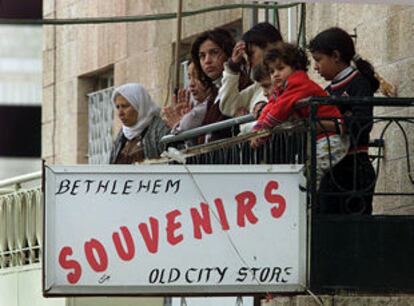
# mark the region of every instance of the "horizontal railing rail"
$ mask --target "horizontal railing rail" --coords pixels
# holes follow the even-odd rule
[[[342,96],[338,97],[334,96],[323,96],[319,97],[313,97],[303,100],[296,105],[299,107],[303,107],[309,105],[322,105],[320,104],[329,105],[344,105],[344,103],[352,104],[354,106],[365,106],[369,105],[375,107],[409,107],[414,106],[414,97],[399,98],[385,97],[364,97]]]
[[[40,171],[36,171],[38,172],[35,172],[6,179],[2,180],[0,180],[0,188],[3,188],[12,186],[16,185],[20,185],[23,183],[24,183],[38,179],[42,178],[41,177],[42,172]]]
[[[242,124],[251,122],[255,120],[254,116],[250,114],[242,116],[233,118],[221,121],[211,124],[195,128],[178,134],[173,135],[167,135],[161,138],[161,143],[169,144],[170,143],[179,142],[189,140],[199,136],[230,128],[238,126]]]

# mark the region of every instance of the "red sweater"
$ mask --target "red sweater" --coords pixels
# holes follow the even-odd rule
[[[317,84],[311,80],[309,78],[305,71],[296,71],[289,76],[284,89],[277,93],[277,98],[270,98],[267,104],[263,110],[256,124],[253,128],[254,131],[273,127],[287,120],[294,112],[293,110],[295,103],[303,99],[314,96],[327,96],[328,94]],[[333,117],[340,118],[341,116],[339,109],[335,106],[331,105],[320,105],[317,110],[317,117]],[[295,114],[298,114],[300,118],[308,118],[310,109],[310,107],[306,106],[295,111]]]

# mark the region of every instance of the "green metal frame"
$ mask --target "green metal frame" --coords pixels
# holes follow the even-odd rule
[[[158,21],[160,20],[177,19],[177,13],[166,13],[164,14],[157,14],[137,16],[104,17],[88,18],[81,18],[65,19],[61,18],[55,19],[50,18],[40,19],[0,19],[0,24],[30,25],[64,25],[87,24],[91,24],[131,22]],[[282,4],[231,4],[208,7],[201,9],[183,12],[181,16],[187,17],[212,12],[225,10],[254,8],[259,9],[261,8],[266,9],[282,9],[294,7],[301,3]]]

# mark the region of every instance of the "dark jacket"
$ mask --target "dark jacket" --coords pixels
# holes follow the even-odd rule
[[[351,148],[362,146],[367,146],[369,142],[369,136],[373,123],[373,109],[372,105],[351,105],[344,103],[338,106],[341,112],[341,114],[345,116],[345,122],[351,141]],[[335,96],[368,97],[372,97],[374,93],[368,80],[360,73],[355,69],[341,79],[333,82],[325,89],[330,95]]]
[[[161,153],[165,150],[165,145],[160,143],[160,139],[164,136],[170,133],[170,128],[166,126],[166,125],[159,116],[156,116],[145,130],[142,134],[142,141],[144,149],[145,158],[150,159],[159,158]],[[111,152],[110,159],[110,165],[115,163],[120,152],[124,146],[127,141],[127,139],[124,135],[121,130],[116,138]]]

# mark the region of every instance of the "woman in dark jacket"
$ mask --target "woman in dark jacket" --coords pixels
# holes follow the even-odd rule
[[[160,142],[161,137],[168,134],[170,130],[160,117],[160,108],[155,104],[143,85],[136,83],[130,83],[121,86],[115,89],[112,96],[112,100],[118,112],[118,116],[122,123],[122,128],[115,140],[110,159],[110,164],[129,164],[142,162],[145,159],[150,159],[159,158],[165,147]]]

